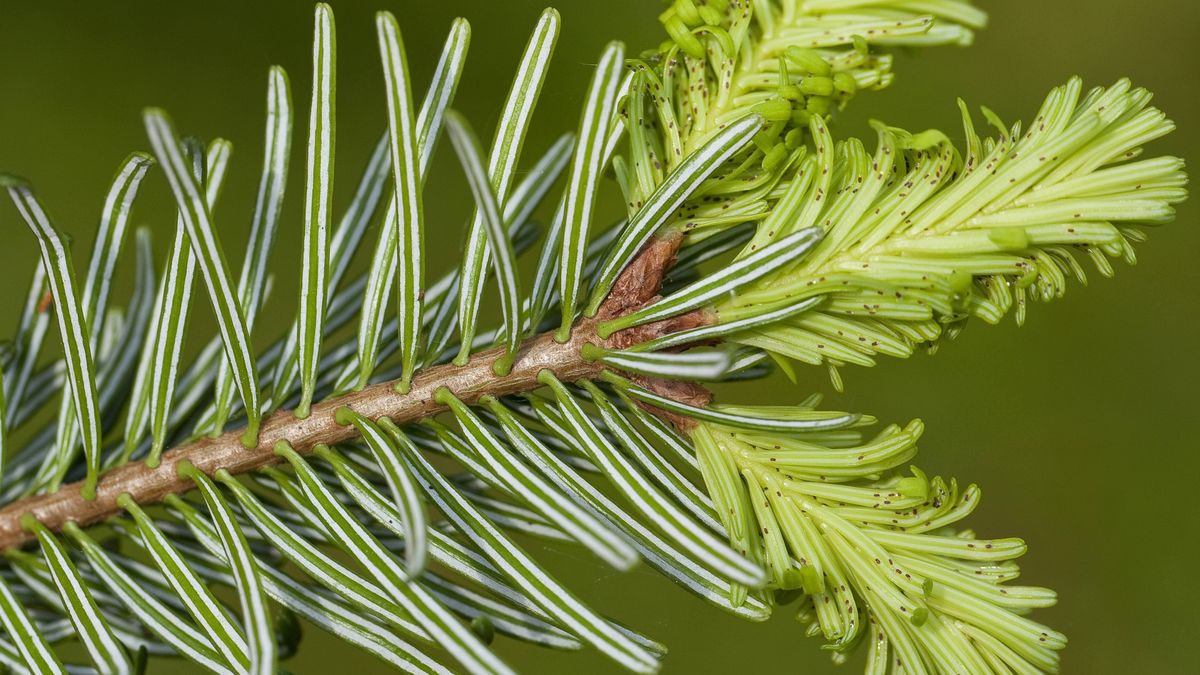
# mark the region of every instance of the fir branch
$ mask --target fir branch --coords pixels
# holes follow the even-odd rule
[[[335,48],[332,9],[317,5],[300,313],[287,333],[258,355],[248,338],[263,299],[291,142],[290,91],[282,69],[270,70],[264,167],[247,253],[235,291],[212,217],[232,146],[179,139],[163,111],[146,112],[146,129],[178,202],[179,226],[157,290],[148,230],[138,231],[136,288],[126,308],[107,306],[108,283],[148,157],[132,154],[109,192],[85,289],[77,298],[65,242],[23,182],[3,180],[45,249],[10,346],[0,353],[0,447],[11,447],[1,485],[0,662],[40,672],[68,672],[52,646],[75,635],[101,672],[140,672],[147,654],[182,655],[215,672],[270,672],[295,649],[297,616],[409,673],[450,672],[424,650],[435,647],[471,674],[512,672],[488,644],[499,635],[566,650],[588,645],[630,671],[657,672],[666,647],[596,611],[540,565],[513,534],[579,544],[618,571],[643,561],[715,607],[754,621],[798,599],[798,619],[840,661],[865,640],[869,673],[1054,671],[1066,638],[1024,615],[1056,601],[1053,591],[1008,585],[1026,545],[1018,539],[980,539],[958,525],[978,504],[978,489],[909,469],[923,426],[919,420],[864,435],[871,416],[818,409],[815,397],[798,406],[740,406],[719,402],[705,383],[763,377],[775,366],[796,380],[792,359],[836,368],[951,338],[970,316],[994,323],[1010,310],[1023,320],[1026,300],[1061,296],[1068,275],[1083,276],[1071,250],[1085,251],[1108,275],[1108,256],[1132,260],[1141,225],[1166,222],[1187,192],[1181,160],[1129,160],[1174,127],[1127,81],[1085,94],[1077,79],[1053,91],[1028,130],[983,112],[997,134],[981,139],[964,107],[965,147],[956,149],[941,131],[913,133],[879,124],[874,154],[855,138],[835,143],[828,124],[859,92],[891,83],[891,46],[967,45],[984,16],[961,0],[674,0],[660,18],[671,39],[622,68],[623,47],[611,42],[600,60],[574,136],[565,133],[518,182],[518,164],[558,31],[558,13],[544,11],[524,53],[487,159],[464,117],[451,111],[471,31],[456,20],[418,115],[397,19],[376,15],[389,121],[344,215],[331,233]],[[461,266],[425,286],[423,189],[444,120],[475,200]],[[181,349],[197,265],[220,330],[185,369]],[[596,228],[595,189],[610,166],[628,206],[627,220]],[[390,174],[393,186],[368,272],[346,281],[351,260],[379,211]],[[544,238],[531,217],[569,163],[571,170]],[[500,290],[503,324],[482,331],[478,305],[492,282]],[[66,357],[37,368],[53,306]],[[523,294],[516,257],[540,239],[535,279]],[[125,407],[124,437],[101,443]],[[37,415],[60,394],[52,424]],[[394,320],[398,339],[380,339]]]
[[[263,421],[257,446],[245,449],[238,430],[198,440],[166,452],[156,467],[131,462],[107,472],[98,483],[94,501],[81,495],[82,483],[70,484],[53,493],[28,497],[0,508],[0,549],[17,546],[33,537],[20,526],[20,518],[28,512],[51,531],[59,531],[67,521],[86,526],[119,514],[118,497],[128,493],[138,505],[156,504],[168,495],[187,492],[194,487],[191,480],[177,476],[176,466],[185,460],[207,476],[223,470],[235,475],[277,463],[273,445],[284,440],[299,453],[306,454],[321,445],[332,445],[359,436],[353,427],[344,426],[336,421],[338,409],[348,407],[372,422],[386,416],[398,425],[429,418],[449,408],[435,400],[438,389],[445,388],[472,406],[486,397],[501,397],[525,393],[541,387],[537,377],[544,369],[567,381],[595,377],[604,367],[582,357],[583,344],[606,344],[595,335],[595,322],[582,320],[567,343],[558,343],[549,332],[525,340],[518,349],[519,356],[505,375],[496,375],[495,364],[508,356],[503,346],[477,353],[465,367],[449,364],[426,369],[414,377],[409,392],[396,392],[397,381],[384,382],[315,404],[308,418],[298,418],[289,411],[279,411]],[[639,306],[656,288],[643,283],[656,268],[659,278],[678,240],[653,241],[621,278],[626,280],[610,301],[613,306]]]

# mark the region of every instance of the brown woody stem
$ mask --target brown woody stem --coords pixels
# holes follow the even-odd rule
[[[544,368],[564,382],[595,378],[604,366],[585,360],[580,353],[586,342],[619,348],[705,321],[691,315],[619,333],[604,341],[595,335],[596,322],[636,310],[654,298],[682,238],[669,235],[652,240],[623,273],[595,319],[578,320],[567,343],[557,342],[552,331],[525,340],[509,373],[497,377],[492,366],[505,354],[502,346],[475,354],[466,365],[447,364],[433,367],[415,375],[406,393],[398,393],[394,382],[384,382],[313,405],[310,414],[301,420],[291,411],[279,411],[262,421],[256,448],[243,447],[241,429],[187,443],[164,454],[159,465],[152,468],[142,462],[130,462],[104,474],[97,485],[95,499],[85,500],[81,494],[83,482],[71,483],[52,493],[26,497],[0,508],[0,551],[32,542],[34,535],[21,526],[22,517],[29,513],[51,531],[60,531],[68,521],[84,527],[120,514],[119,497],[128,493],[136,504],[158,503],[169,495],[190,491],[195,484],[177,474],[177,464],[186,461],[209,476],[222,469],[236,475],[280,462],[272,448],[283,440],[301,454],[310,454],[315,447],[347,441],[358,435],[354,427],[337,424],[334,413],[344,405],[373,420],[385,416],[401,425],[432,417],[446,409],[434,401],[435,392],[444,386],[467,405],[477,403],[485,394],[499,397],[532,391],[540,387],[537,377]]]

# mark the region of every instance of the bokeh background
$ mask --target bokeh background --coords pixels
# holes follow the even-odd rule
[[[983,536],[1022,535],[1030,544],[1023,581],[1057,588],[1061,604],[1037,616],[1070,635],[1063,670],[1078,673],[1195,673],[1195,641],[1200,635],[1200,514],[1195,500],[1200,451],[1195,431],[1200,377],[1200,234],[1194,202],[1139,250],[1139,266],[1071,290],[1063,301],[1032,307],[1027,325],[974,326],[936,355],[844,371],[848,391],[827,399],[830,405],[902,422],[918,415],[928,423],[920,463],[926,470],[982,483],[986,497],[971,523]],[[128,150],[147,147],[139,115],[144,104],[163,105],[187,133],[230,138],[237,150],[217,217],[230,259],[239,261],[260,163],[266,70],[282,63],[291,74],[297,121],[291,190],[275,257],[276,290],[260,326],[285,324],[295,312],[295,264],[299,259],[303,144],[310,76],[310,1],[77,2],[0,0],[0,169],[31,178],[60,226],[77,237],[77,265],[82,265],[109,179]],[[860,96],[837,124],[835,135],[865,134],[869,117],[917,130],[936,126],[958,135],[956,97],[991,107],[1007,120],[1030,117],[1048,89],[1076,73],[1096,85],[1127,75],[1151,90],[1180,129],[1150,151],[1200,158],[1200,6],[1191,0],[1048,0],[1012,2],[980,0],[993,19],[971,49],[945,48],[898,58],[894,88]],[[371,13],[385,7],[400,16],[415,77],[423,91],[451,18],[466,15],[475,27],[468,68],[457,102],[486,138],[541,0],[338,0],[338,201],[346,203],[366,154],[386,122]],[[833,666],[784,611],[766,625],[742,623],[707,607],[648,570],[616,575],[578,551],[527,543],[594,604],[671,646],[666,673],[833,672]],[[543,149],[560,131],[573,128],[590,65],[607,39],[623,38],[633,51],[661,41],[653,0],[557,0],[565,25],[526,154]],[[470,198],[444,143],[426,200],[434,258],[448,263],[458,250]],[[0,336],[10,333],[36,256],[34,241],[5,198],[0,206]],[[383,671],[383,665],[314,630],[288,668],[297,673]],[[612,673],[612,665],[590,653],[558,654],[502,640],[497,649],[524,672]],[[747,401],[798,400],[812,390],[830,390],[823,371],[811,371],[798,390],[776,382],[740,385],[721,394]],[[161,175],[151,179],[135,218],[165,234],[174,225]],[[158,662],[151,672],[191,672],[184,663]],[[205,310],[198,310],[194,335],[212,325]]]

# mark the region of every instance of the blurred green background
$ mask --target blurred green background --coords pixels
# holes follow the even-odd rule
[[[976,325],[936,356],[884,362],[874,369],[844,369],[847,393],[828,397],[830,407],[870,412],[889,422],[921,416],[929,425],[919,462],[926,470],[982,483],[986,497],[970,524],[985,536],[1022,535],[1030,544],[1023,581],[1057,588],[1061,604],[1036,616],[1071,636],[1063,669],[1080,673],[1195,673],[1195,640],[1200,634],[1200,591],[1195,566],[1200,553],[1200,515],[1193,497],[1200,460],[1195,433],[1200,337],[1197,207],[1184,204],[1177,223],[1156,232],[1139,251],[1140,265],[1070,292],[1064,301],[1032,307],[1026,327]],[[186,133],[230,138],[237,148],[217,217],[231,261],[240,259],[260,163],[266,69],[277,62],[289,70],[298,114],[291,189],[275,259],[276,291],[260,326],[287,323],[294,312],[301,209],[303,138],[309,95],[311,2],[88,2],[0,0],[0,168],[31,179],[61,227],[77,237],[77,265],[81,266],[109,179],[128,150],[147,147],[139,114],[145,104],[164,106]],[[982,3],[993,19],[970,50],[946,48],[899,58],[894,88],[860,96],[835,128],[835,135],[864,134],[870,117],[913,129],[937,126],[959,136],[955,97],[990,106],[1007,120],[1030,117],[1048,89],[1076,73],[1092,86],[1130,75],[1181,127],[1151,151],[1200,158],[1200,6],[1192,0],[1048,0]],[[338,1],[338,201],[345,204],[367,153],[384,125],[384,103],[371,13],[385,7],[400,17],[417,83],[423,91],[451,18],[466,15],[475,27],[468,69],[457,103],[486,138],[541,0]],[[602,568],[581,552],[527,543],[594,604],[672,647],[665,673],[831,672],[829,661],[784,612],[765,625],[743,623],[710,609],[648,570],[620,575]],[[634,52],[661,39],[652,0],[559,0],[564,30],[526,154],[544,149],[557,134],[573,127],[591,63],[607,39],[622,38]],[[448,262],[458,249],[470,199],[445,143],[426,198],[435,259]],[[6,280],[0,292],[0,334],[10,333],[36,256],[34,241],[6,199],[0,207],[0,265]],[[293,672],[383,671],[381,664],[311,629],[299,656],[287,665]],[[525,672],[611,672],[614,668],[593,654],[550,653],[503,640],[497,647],[512,664]],[[811,371],[800,389],[783,389],[779,382],[745,384],[721,393],[745,401],[799,400],[811,390],[830,390],[823,371]],[[154,175],[135,217],[166,238],[173,221],[164,180]],[[178,663],[160,661],[151,672],[186,672]],[[206,310],[197,310],[197,324],[210,324]]]

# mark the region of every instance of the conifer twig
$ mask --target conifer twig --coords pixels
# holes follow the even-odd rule
[[[298,418],[289,410],[281,410],[262,421],[257,447],[246,449],[241,442],[242,429],[231,430],[215,437],[205,437],[167,451],[154,469],[141,462],[129,462],[101,476],[94,500],[83,499],[81,482],[71,483],[52,493],[31,496],[11,503],[0,510],[0,551],[22,545],[36,537],[20,525],[21,518],[29,512],[50,531],[59,531],[69,522],[85,527],[121,513],[118,498],[127,492],[136,503],[144,506],[193,489],[194,481],[177,474],[176,466],[184,460],[210,477],[223,468],[234,476],[281,462],[273,448],[282,441],[303,455],[320,446],[334,445],[359,435],[354,426],[343,426],[334,421],[337,410],[345,405],[373,421],[385,417],[401,425],[432,417],[446,409],[434,400],[437,389],[448,388],[460,400],[472,406],[485,396],[502,397],[539,389],[538,373],[548,369],[561,381],[596,378],[605,366],[585,359],[580,352],[585,342],[616,348],[699,324],[707,319],[698,313],[617,333],[604,341],[595,334],[597,321],[631,313],[656,298],[665,272],[670,268],[682,238],[674,234],[651,240],[623,273],[595,319],[579,319],[567,343],[556,342],[552,331],[529,338],[522,344],[510,373],[498,377],[492,369],[494,362],[506,354],[503,346],[478,353],[464,367],[449,363],[427,369],[414,377],[409,391],[398,393],[392,380],[314,404],[308,417]]]

